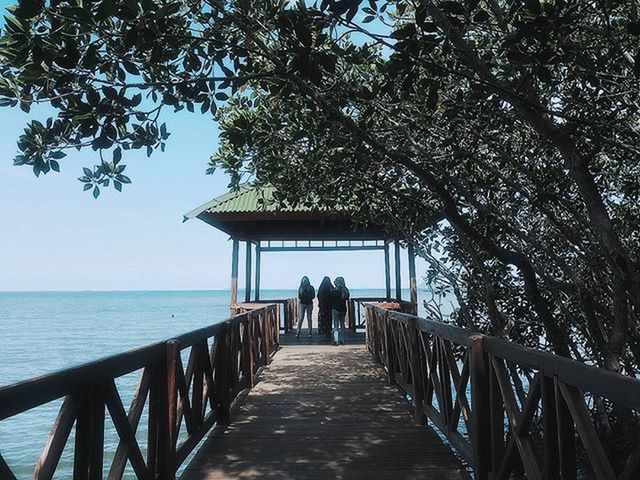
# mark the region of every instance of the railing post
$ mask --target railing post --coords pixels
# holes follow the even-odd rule
[[[217,390],[216,395],[218,414],[218,419],[217,423],[220,425],[229,425],[230,391],[230,367],[229,348],[230,342],[229,340],[231,329],[227,329],[217,337],[216,341],[220,343],[216,349],[215,370],[216,379],[215,382]]]
[[[167,350],[166,367],[167,409],[167,434],[165,452],[165,460],[167,467],[166,473],[168,479],[172,480],[175,476],[176,467],[175,462],[175,454],[177,438],[178,400],[179,395],[178,390],[177,378],[178,358],[180,354],[180,342],[177,340],[170,340],[166,342]]]
[[[558,448],[560,468],[560,475],[563,480],[575,479],[577,475],[576,446],[576,438],[574,422],[566,402],[560,390],[557,377],[555,380],[555,392],[558,438],[559,443]]]
[[[78,413],[76,423],[73,480],[89,480],[102,478],[103,472],[104,428],[104,400],[100,394],[100,389],[95,386],[90,386]]]
[[[381,360],[379,354],[379,337],[380,323],[377,311],[372,308],[371,317],[371,329],[372,349],[373,361],[376,363],[380,363]]]
[[[505,452],[505,437],[504,433],[505,427],[505,411],[504,402],[500,388],[499,382],[496,375],[494,366],[489,362],[488,371],[490,420],[491,456],[491,471],[494,475],[498,474]]]
[[[388,383],[392,385],[396,384],[395,371],[396,373],[395,356],[395,350],[393,338],[393,333],[390,321],[389,320],[389,313],[387,310],[382,318],[383,326],[383,332],[385,345],[384,347],[386,359],[386,365],[388,373]]]
[[[560,475],[559,444],[558,439],[558,428],[554,379],[541,374],[542,417],[543,427],[544,455],[544,476],[545,480],[560,480]]]
[[[371,326],[371,319],[370,321],[371,309],[369,305],[365,306],[365,344],[370,352],[372,351],[371,340],[371,334],[370,330]]]
[[[254,351],[254,330],[255,316],[250,313],[247,316],[247,322],[245,326],[243,342],[243,349],[244,363],[243,361],[244,370],[243,374],[247,379],[247,388],[253,388],[255,384],[254,372],[255,364],[253,353]]]
[[[414,420],[417,425],[424,425],[424,405],[423,407],[424,397],[423,379],[422,368],[422,356],[420,352],[419,336],[419,326],[417,318],[413,318],[411,322],[408,324],[408,328],[410,355],[413,389],[414,411]]]
[[[488,480],[491,462],[491,432],[489,390],[489,378],[488,359],[483,346],[483,335],[474,335],[469,337],[470,359],[470,374],[472,409],[472,420],[470,433],[473,452],[473,466],[476,478],[480,480]]]
[[[203,347],[202,342],[197,342],[192,347],[192,352],[194,356],[194,364],[192,378],[192,397],[191,404],[192,422],[195,428],[200,428],[204,420],[204,406],[203,402],[204,380],[204,373],[203,356],[207,354],[206,346]]]
[[[290,299],[287,299],[284,305],[284,317],[283,319],[284,331],[286,334],[289,330],[289,324],[288,324],[291,314],[291,303]]]
[[[348,307],[349,328],[354,332],[356,331],[356,324],[355,317],[356,319],[355,305],[355,301],[352,299],[350,299],[348,305],[349,309]]]
[[[278,350],[280,346],[279,339],[280,332],[279,331],[279,320],[280,310],[277,304],[270,308],[271,313],[272,325],[272,329],[274,336],[274,344]]]
[[[153,376],[153,384],[150,396],[152,400],[157,396],[157,413],[150,407],[149,416],[149,421],[152,422],[156,418],[156,426],[155,452],[150,452],[156,456],[156,471],[158,480],[171,480],[170,449],[171,440],[170,433],[169,404],[168,369],[167,365],[168,353],[161,359]]]
[[[269,321],[267,312],[263,312],[262,317],[263,321],[262,326],[262,345],[263,349],[264,361],[265,367],[271,363],[270,354],[271,348],[270,344],[270,340]]]
[[[160,423],[162,422],[160,402],[161,390],[159,386],[160,382],[164,382],[164,376],[161,376],[161,369],[160,365],[150,366],[150,381],[148,402],[147,437],[147,463],[151,478],[161,478],[161,469],[159,468],[158,441],[160,430]],[[160,455],[164,455],[163,450]]]

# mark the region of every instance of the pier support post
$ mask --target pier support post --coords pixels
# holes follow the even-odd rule
[[[251,277],[252,273],[252,246],[250,241],[246,241],[246,250],[245,273],[245,302],[248,303],[251,301],[251,289],[252,281]]]
[[[395,263],[395,278],[396,300],[402,300],[401,281],[401,272],[400,249],[400,245],[398,240],[396,239],[394,243]]]
[[[385,272],[385,276],[386,298],[387,300],[391,298],[391,285],[390,264],[390,260],[389,243],[386,239],[384,242],[384,250]]]
[[[415,258],[415,254],[413,246],[409,244],[408,249],[408,265],[409,271],[410,301],[417,306],[418,299],[417,296],[417,284],[416,275]]]
[[[233,307],[237,304],[238,298],[237,299],[238,291],[238,271],[239,249],[239,241],[234,238],[233,241],[232,254],[231,277],[230,301],[231,313],[233,316],[234,311]]]

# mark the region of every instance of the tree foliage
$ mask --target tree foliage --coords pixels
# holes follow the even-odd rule
[[[107,157],[80,179],[97,196],[100,187],[128,183],[121,157],[129,149],[162,149],[169,135],[160,111],[186,109],[215,115],[222,130],[220,150],[212,157],[209,170],[224,168],[236,186],[247,181],[276,186],[280,200],[292,203],[318,201],[327,208],[346,204],[362,222],[382,222],[418,248],[430,262],[429,281],[457,295],[459,305],[453,321],[635,376],[640,358],[638,335],[640,305],[639,250],[639,91],[640,63],[638,7],[634,1],[548,0],[370,1],[346,0],[321,2],[158,0],[47,1],[27,0],[11,12],[0,46],[0,104],[28,109],[35,103],[50,103],[58,112],[55,118],[29,124],[18,142],[17,164],[31,166],[36,173],[58,170],[66,149],[89,147]]]

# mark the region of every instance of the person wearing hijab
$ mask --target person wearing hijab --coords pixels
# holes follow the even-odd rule
[[[316,296],[314,287],[310,283],[308,276],[303,276],[298,292],[299,306],[299,314],[296,337],[299,338],[304,317],[306,311],[310,338],[312,335],[312,320],[313,300]]]
[[[332,309],[333,331],[333,341],[334,345],[344,345],[346,332],[345,325],[345,318],[347,310],[347,301],[351,295],[345,284],[343,277],[337,277],[334,281],[334,289],[332,295]]]
[[[329,277],[325,275],[318,289],[317,295],[319,308],[318,313],[318,324],[319,334],[329,337],[331,335],[332,325],[332,295],[333,287]]]

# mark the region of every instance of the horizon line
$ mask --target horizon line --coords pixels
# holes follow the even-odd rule
[[[229,292],[231,289],[142,289],[138,290],[130,289],[121,290],[113,289],[98,289],[74,290],[68,289],[70,290],[0,290],[0,294],[5,293],[146,293],[169,292]],[[297,290],[298,287],[282,287],[280,288],[275,287],[271,288],[261,288],[261,292],[281,290]],[[356,286],[349,289],[374,290],[385,290],[385,286],[379,287],[365,287]],[[411,288],[408,286],[402,286],[403,290]],[[426,286],[426,284],[417,286],[420,288]],[[244,289],[238,289],[238,292],[244,292]]]

